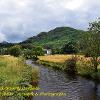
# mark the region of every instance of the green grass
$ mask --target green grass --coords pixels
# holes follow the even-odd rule
[[[25,64],[25,60],[21,57],[15,57],[7,55],[8,56],[0,56],[0,86],[6,86],[4,87],[8,86],[12,87],[17,86],[21,87],[25,86],[24,82],[25,83],[30,83],[26,86],[30,86],[32,85],[28,85],[31,83],[29,82],[38,82],[39,78],[38,73],[39,73],[37,68],[32,68],[32,67]],[[24,100],[23,96],[19,97],[14,96],[10,98],[10,97],[8,98],[10,99],[6,98],[7,100]],[[0,100],[6,100],[3,98],[1,97]],[[17,99],[14,99],[15,98]]]

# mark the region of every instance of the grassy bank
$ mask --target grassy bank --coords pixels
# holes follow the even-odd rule
[[[26,87],[30,86],[30,82],[38,82],[38,77],[39,79],[38,74],[38,69],[32,68],[32,67],[25,64],[25,60],[23,58],[19,57],[19,58],[7,55],[8,56],[0,56],[0,86],[6,86],[4,87],[8,86],[12,87],[16,86],[23,87],[28,86]],[[12,96],[8,98],[5,99],[10,100],[24,100],[23,96],[16,97],[15,95],[14,97]],[[2,96],[0,99],[2,98],[2,100],[3,100]]]
[[[72,58],[72,55],[49,55],[45,56],[40,56],[39,59],[38,63],[42,64],[46,66],[53,67],[51,68],[59,69],[63,71],[65,71],[67,67],[66,65],[65,67],[65,61],[66,61]],[[91,62],[90,57],[87,58],[82,55],[78,55],[76,56],[77,58],[76,64],[77,74],[83,76],[84,76],[88,78],[94,79],[95,75],[94,70],[94,68]],[[98,67],[98,71],[99,81],[100,79],[100,63]]]

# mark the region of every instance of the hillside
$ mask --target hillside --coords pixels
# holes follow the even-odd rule
[[[67,27],[58,27],[48,32],[42,32],[40,33],[36,36],[34,36],[28,39],[27,40],[22,42],[21,44],[32,43],[34,45],[44,46],[46,48],[50,48],[55,47],[59,48],[60,47],[64,44],[69,42],[70,41],[75,42],[80,39],[80,36],[86,31],[78,30],[73,28]]]
[[[0,43],[0,48],[5,48],[13,46],[17,44],[18,43],[9,43],[5,41],[4,41]]]

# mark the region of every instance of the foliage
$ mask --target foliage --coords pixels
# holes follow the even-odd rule
[[[34,53],[35,56],[38,57],[36,56],[40,56],[44,55],[44,52],[42,47],[38,46],[37,46],[32,49]]]
[[[23,52],[24,49],[28,49],[32,50],[34,47],[39,46],[44,47],[42,48],[48,49],[48,48],[52,50],[53,52],[53,54],[61,54],[62,52],[61,48],[62,48],[66,45],[64,44],[68,44],[70,42],[76,43],[80,38],[83,33],[85,33],[85,31],[79,30],[73,28],[67,27],[58,27],[48,32],[42,32],[40,33],[36,36],[34,36],[20,43],[1,43],[0,45],[1,49],[4,48],[8,48],[12,46],[19,45],[20,45]],[[7,54],[7,52],[4,53]]]
[[[94,68],[91,62],[91,59],[89,58],[82,58],[84,57],[80,58],[77,62],[77,66],[78,74],[84,76],[88,78],[92,77],[92,76],[94,72]]]
[[[79,39],[82,34],[82,33],[86,33],[84,31],[78,30],[68,27],[59,27],[55,28],[55,29],[48,32],[42,32],[36,36],[30,38],[25,41],[24,41],[21,43],[19,44],[25,44],[29,43],[34,45],[36,46],[38,46],[36,45],[41,46],[45,48],[49,48],[55,50],[60,48],[65,44],[71,42],[69,41],[76,42],[78,39],[79,41]]]
[[[16,45],[16,43],[9,43],[5,41],[1,43],[0,44],[0,48],[8,48],[12,46]]]
[[[7,48],[1,48],[0,51],[0,55],[5,55],[9,54],[9,52]]]
[[[77,53],[76,44],[77,43],[71,42],[70,42],[66,44],[62,47],[62,53],[65,54],[70,54]]]
[[[52,54],[62,54],[62,50],[61,47],[57,48],[58,47],[54,47],[50,50],[52,50]]]
[[[27,49],[23,51],[24,55],[25,58],[28,59],[38,60],[38,58],[37,58],[32,50]]]
[[[22,58],[18,58],[11,56],[0,56],[0,66],[1,72],[0,70],[1,75],[0,73],[0,79],[1,77],[3,81],[1,82],[3,83],[0,83],[1,84],[5,85],[3,84],[7,85],[9,82],[9,85],[13,85],[18,83],[18,81],[20,81],[22,79],[26,81],[28,79],[29,82],[31,78],[29,77],[31,76],[26,76],[30,74],[31,73],[29,73],[31,69],[29,69],[31,68],[27,66],[23,63],[23,59]],[[24,78],[22,77],[25,76]]]
[[[83,46],[82,50],[84,54],[86,54],[91,57],[91,61],[95,69],[95,73],[96,72],[98,71],[97,66],[98,68],[98,58],[100,55],[100,21],[96,21],[92,23],[90,23],[89,32],[85,34],[84,35],[81,42],[81,46]]]
[[[8,49],[10,55],[17,57],[21,55],[21,49],[19,45],[15,45],[17,46],[13,46]]]
[[[27,44],[21,44],[21,48],[24,49],[28,49],[32,50],[34,47],[34,45],[30,43],[25,43]]]
[[[22,86],[22,87],[26,86],[23,84],[28,83],[25,85],[30,86],[29,85],[29,83],[33,81],[36,82],[38,82],[39,77],[38,74],[38,72],[39,74],[38,69],[32,68],[32,67],[25,64],[25,60],[22,58],[21,57],[19,58],[11,56],[7,55],[9,56],[0,56],[0,86],[6,86],[4,87],[8,86],[13,87],[20,86],[18,87]],[[3,99],[3,97],[1,98],[0,96],[0,100],[23,100],[26,99],[22,96],[16,96],[17,93],[19,93],[19,91],[13,91],[14,95],[13,96],[5,97],[5,99]]]
[[[27,59],[29,59],[38,60],[38,56],[40,56],[44,55],[44,52],[42,47],[35,47],[31,49],[25,49],[23,53],[24,53],[24,57]]]
[[[67,73],[73,75],[71,74],[76,74],[77,72],[76,64],[77,58],[73,56],[71,56],[73,57],[65,61],[65,67],[66,69],[65,70]]]

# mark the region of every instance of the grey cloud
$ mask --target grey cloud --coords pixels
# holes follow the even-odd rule
[[[74,0],[1,0],[0,5],[0,37],[2,38],[0,42],[4,40],[6,40],[10,42],[18,42],[26,39],[27,38],[37,34],[38,33],[42,31],[47,31],[58,26],[68,26],[80,29],[84,29],[86,30],[89,22],[97,19],[100,15],[99,10],[100,12],[100,1],[96,0]],[[79,2],[79,4],[76,3]],[[74,4],[75,2],[76,4],[76,5]]]

